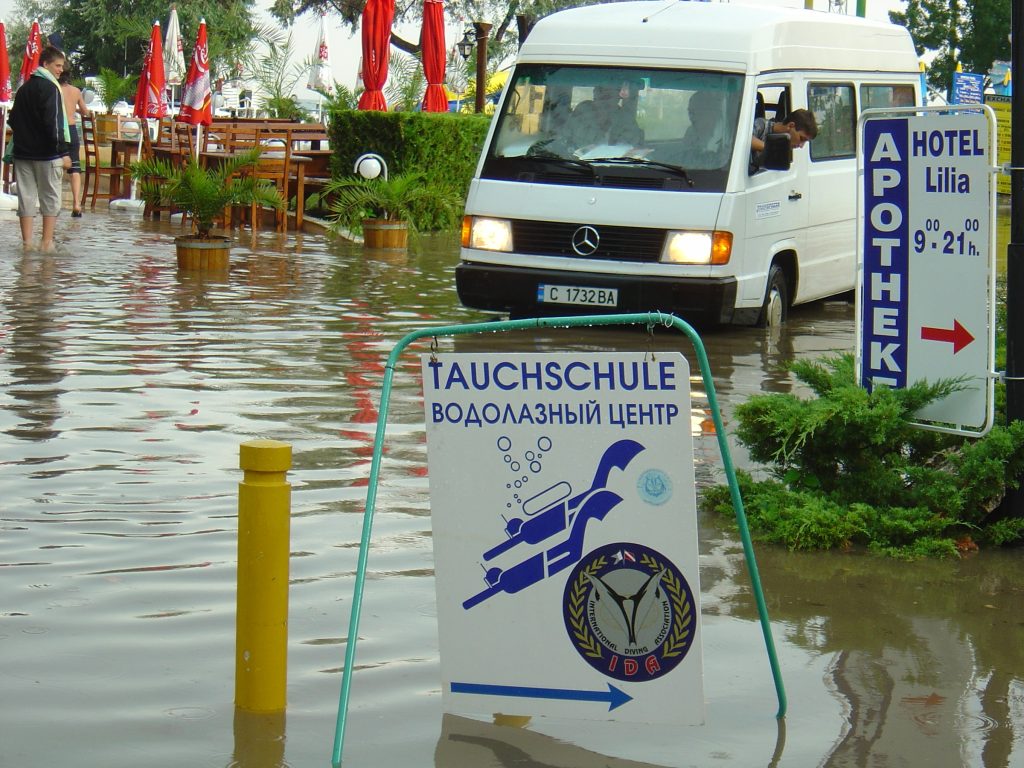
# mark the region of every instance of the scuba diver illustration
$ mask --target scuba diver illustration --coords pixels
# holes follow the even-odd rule
[[[624,499],[606,488],[612,468],[625,470],[634,457],[644,450],[644,446],[634,440],[624,439],[611,444],[602,455],[589,489],[572,497],[569,484],[561,481],[548,490],[561,496],[556,502],[525,520],[514,518],[506,524],[507,539],[483,553],[483,561],[488,562],[521,544],[538,544],[568,529],[567,537],[550,547],[506,569],[494,567],[486,571],[485,578],[488,587],[464,601],[463,608],[468,610],[501,592],[514,594],[578,562],[582,558],[585,530],[590,520],[601,520]]]

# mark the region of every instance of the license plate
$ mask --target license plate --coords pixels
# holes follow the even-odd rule
[[[602,306],[615,307],[618,303],[618,290],[613,288],[599,288],[575,286],[540,284],[537,291],[537,299],[539,303],[548,303],[593,306]]]

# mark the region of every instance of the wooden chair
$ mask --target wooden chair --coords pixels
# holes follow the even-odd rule
[[[177,146],[178,126],[188,129],[187,125],[176,123],[169,118],[161,118],[159,123],[150,120],[153,130],[152,134],[148,128],[142,133],[142,157],[149,159],[156,158],[163,159],[175,166],[189,161],[191,154],[191,136],[184,138],[187,144],[180,152]],[[162,211],[167,211],[170,216],[179,211],[172,206],[163,204],[146,195],[143,215],[147,218],[159,219]],[[161,180],[158,176],[138,180],[141,185],[159,184]],[[184,216],[182,224],[187,223]]]
[[[94,211],[97,199],[111,200],[119,196],[122,183],[123,167],[101,166],[96,136],[94,117],[89,116],[82,118],[79,124],[82,133],[81,139],[85,157],[85,166],[83,206],[86,198],[91,197],[90,208]],[[106,192],[100,192],[100,182],[103,177],[107,177],[108,185]]]
[[[250,149],[260,144],[261,140],[261,131],[259,127],[254,125],[243,125],[241,126],[232,126],[223,131],[224,135],[224,139],[225,149],[232,152]]]
[[[155,149],[160,137],[159,125],[153,126],[156,136],[155,140],[148,122],[142,136],[142,145],[141,156],[145,159],[151,159],[155,157]],[[144,194],[144,204],[143,217],[148,218],[160,218],[160,212],[165,210],[172,212],[169,206],[164,206],[147,194]],[[139,187],[149,186],[161,182],[157,177],[148,176],[138,180]]]
[[[283,200],[287,201],[291,160],[291,147],[288,133],[284,131],[262,130],[259,134],[260,145],[263,151],[258,161],[249,173],[257,180],[267,181],[274,186]],[[274,211],[277,232],[285,232],[287,227],[287,206]],[[250,212],[250,222],[254,231],[260,224],[262,211],[257,203],[253,201]]]
[[[180,164],[189,162],[196,157],[194,134],[194,128],[188,124],[175,122],[173,126],[173,144],[178,154],[178,160]]]

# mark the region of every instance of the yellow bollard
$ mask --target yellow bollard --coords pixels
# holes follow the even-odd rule
[[[257,440],[243,443],[240,449],[240,466],[245,472],[239,487],[238,512],[238,562],[237,585],[235,706],[251,712],[272,712],[286,710],[288,593],[290,540],[290,487],[285,478],[291,463],[291,445],[271,440]]]

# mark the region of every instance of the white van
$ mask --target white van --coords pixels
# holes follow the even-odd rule
[[[852,290],[855,284],[856,130],[858,115],[865,108],[920,104],[919,63],[905,28],[838,14],[685,0],[681,2],[622,2],[566,10],[539,21],[524,43],[493,122],[468,195],[456,281],[460,300],[468,307],[525,316],[665,310],[694,322],[751,324],[781,322],[789,306]],[[780,169],[749,172],[752,127],[757,116],[780,120],[798,107],[812,110],[818,123],[817,138],[785,160]],[[705,128],[700,116],[714,117]]]

